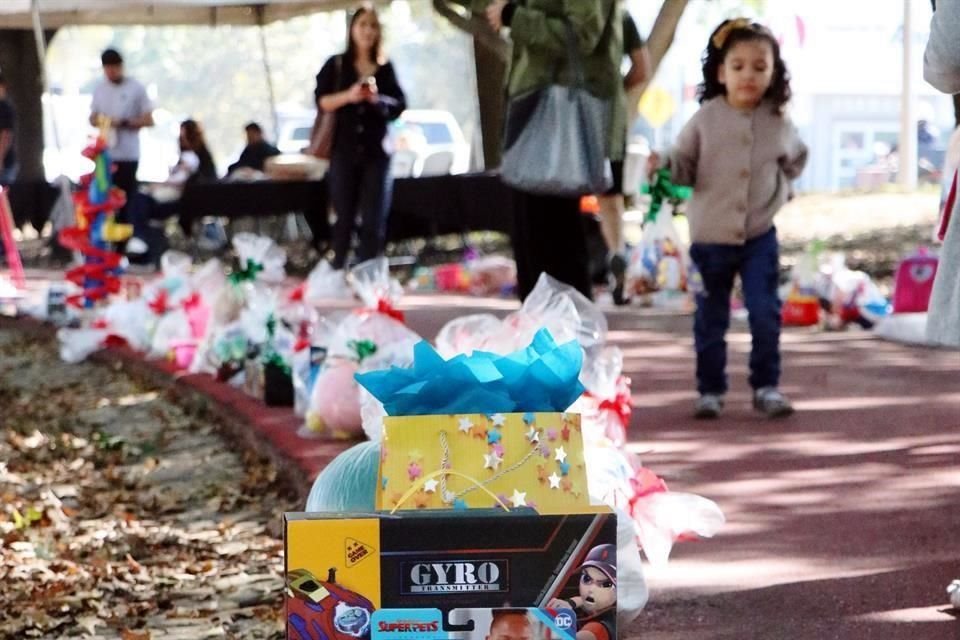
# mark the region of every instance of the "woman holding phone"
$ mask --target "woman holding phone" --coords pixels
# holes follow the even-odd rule
[[[399,117],[405,107],[405,97],[391,64],[382,54],[381,45],[382,28],[373,4],[363,3],[353,14],[350,22],[346,51],[327,60],[317,76],[315,95],[318,107],[326,112],[337,112],[327,184],[336,217],[332,238],[333,268],[340,269],[347,267],[358,214],[360,219],[356,261],[362,262],[382,255],[385,247],[386,227],[392,192],[390,161],[392,151],[387,133],[388,123]]]

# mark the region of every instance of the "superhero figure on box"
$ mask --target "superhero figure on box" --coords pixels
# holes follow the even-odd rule
[[[573,609],[577,619],[577,640],[616,640],[617,584],[616,547],[611,544],[605,544],[592,548],[580,568],[579,595],[568,600],[554,599],[547,606],[552,609]]]

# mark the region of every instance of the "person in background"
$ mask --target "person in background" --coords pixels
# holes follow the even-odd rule
[[[255,122],[251,122],[245,126],[247,143],[240,155],[239,159],[228,167],[227,173],[231,174],[238,169],[245,168],[263,172],[266,159],[281,154],[277,148],[265,140],[261,126]]]
[[[15,148],[16,112],[7,95],[7,85],[5,77],[0,72],[0,186],[8,186],[13,183],[18,172],[18,167]],[[4,248],[0,246],[0,254]]]
[[[389,146],[388,124],[399,117],[406,106],[406,100],[392,65],[382,53],[382,27],[373,4],[364,3],[353,13],[349,25],[346,51],[327,60],[317,75],[315,97],[319,109],[337,114],[327,182],[336,219],[332,233],[333,267],[339,270],[348,266],[356,218],[360,217],[359,238],[355,261],[363,262],[384,254],[386,240],[386,229],[392,195],[390,164],[392,150]]]
[[[687,211],[691,239],[690,256],[702,276],[703,291],[697,294],[694,327],[699,397],[694,408],[696,418],[716,418],[721,414],[728,385],[726,373],[726,336],[730,319],[730,300],[735,277],[740,275],[753,343],[749,361],[754,408],[771,418],[790,415],[795,409],[779,389],[781,370],[780,336],[781,326],[781,303],[778,295],[779,245],[773,217],[792,195],[791,181],[799,176],[807,161],[807,149],[784,111],[791,96],[790,78],[777,41],[768,29],[745,18],[724,21],[711,35],[703,60],[703,81],[697,92],[701,106],[680,133],[664,165],[670,169],[674,183],[694,187]],[[648,168],[652,176],[661,159],[653,153]]]
[[[931,342],[960,348],[960,200],[957,196],[957,175],[955,170],[944,204],[938,235],[943,241],[928,310],[927,337]],[[943,93],[956,94],[960,92],[960,0],[937,0],[931,24],[930,35],[924,54],[924,79]]]
[[[143,85],[135,79],[125,75],[122,55],[114,49],[108,48],[101,55],[104,78],[96,86],[92,95],[90,122],[95,127],[100,126],[100,117],[109,117],[113,134],[110,140],[110,156],[114,166],[113,183],[126,193],[128,203],[116,213],[118,222],[129,222],[129,203],[137,192],[137,172],[140,156],[139,133],[141,128],[154,126],[153,106]]]
[[[179,135],[180,154],[177,164],[172,167],[166,181],[152,186],[147,192],[137,193],[130,203],[130,219],[134,229],[134,236],[128,241],[126,249],[128,256],[147,256],[152,263],[157,264],[168,245],[163,229],[164,221],[178,213],[179,199],[186,185],[200,181],[217,181],[217,171],[211,154],[207,146],[202,128],[196,120],[188,119],[181,123]]]
[[[611,162],[614,183],[609,192],[598,197],[601,229],[608,251],[609,267],[614,286],[612,291],[614,303],[618,306],[628,304],[629,299],[624,290],[626,271],[628,264],[623,233],[623,218],[625,211],[624,189],[623,180],[624,162],[623,159]],[[636,112],[635,105],[640,96],[635,92],[651,78],[651,62],[648,49],[631,15],[624,9],[622,19],[624,54],[630,59],[630,67],[624,78],[624,88],[627,95],[627,137]],[[626,156],[626,147],[621,154]],[[624,145],[628,142],[625,136]]]
[[[481,0],[474,0],[472,5],[475,10],[482,8],[494,31],[508,26],[513,47],[507,92],[511,98],[556,82],[571,82],[572,70],[566,59],[568,46],[564,21],[571,23],[582,60],[586,89],[594,96],[611,99],[611,114],[606,146],[611,161],[622,159],[626,121],[620,65],[623,56],[622,25],[617,0],[579,0],[571,3],[558,0],[494,1],[486,4]],[[589,299],[593,299],[587,248],[579,197],[534,194],[517,190],[515,199],[516,207],[512,240],[517,267],[518,293],[522,300],[532,291],[541,273],[545,273],[575,288]]]

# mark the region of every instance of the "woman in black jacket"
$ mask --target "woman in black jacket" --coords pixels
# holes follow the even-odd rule
[[[327,183],[336,218],[333,233],[334,268],[341,269],[347,266],[356,218],[360,216],[359,243],[356,259],[360,262],[377,257],[384,252],[387,220],[391,200],[392,180],[390,173],[391,150],[387,124],[398,117],[405,108],[405,97],[391,65],[381,53],[381,25],[373,5],[363,4],[354,12],[350,24],[346,51],[327,60],[317,76],[315,95],[319,108],[326,112],[336,112],[336,124]]]

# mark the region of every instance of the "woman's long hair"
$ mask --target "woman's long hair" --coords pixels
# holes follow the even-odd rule
[[[216,167],[211,154],[207,146],[202,128],[198,122],[192,119],[187,119],[181,123],[181,130],[183,133],[180,142],[181,151],[190,150],[197,154],[200,164],[196,174],[199,177],[206,179],[217,179],[217,174]]]
[[[377,26],[378,34],[370,53],[370,60],[378,64],[382,58],[382,25],[374,5],[368,2],[363,2],[353,13],[350,20],[346,38],[347,44],[345,52],[345,56],[347,60],[352,61],[356,60],[359,53],[356,45],[353,40],[352,32],[355,25],[359,18],[367,14],[372,15]]]
[[[739,42],[754,41],[768,42],[772,51],[774,68],[771,83],[763,98],[771,103],[775,112],[782,113],[785,106],[791,97],[790,76],[781,55],[779,44],[770,31],[762,25],[742,19],[725,20],[712,33],[702,60],[703,81],[698,87],[697,94],[700,104],[714,97],[726,95],[726,87],[718,80],[719,70],[730,50]]]

